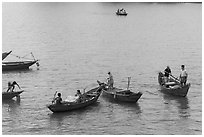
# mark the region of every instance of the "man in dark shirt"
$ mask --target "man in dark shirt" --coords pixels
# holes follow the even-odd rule
[[[58,93],[58,97],[57,97],[52,101],[56,103],[54,104],[61,104],[62,100],[61,95],[61,93]]]
[[[169,66],[167,66],[167,68],[163,71],[165,72],[164,76],[169,77],[169,74],[171,74],[171,70]]]

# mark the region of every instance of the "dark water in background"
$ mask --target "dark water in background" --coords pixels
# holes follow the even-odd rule
[[[41,61],[39,71],[34,64],[29,71],[2,72],[2,88],[5,92],[8,81],[16,80],[25,91],[21,96],[20,102],[14,101],[7,101],[2,103],[2,134],[9,134],[108,134],[188,134],[202,134],[202,40],[202,4],[178,3],[171,4],[143,3],[3,3],[2,20],[3,52],[12,50],[15,55],[25,55],[31,52]],[[67,96],[73,95],[77,89],[90,88],[96,86],[96,80],[105,81],[108,70],[113,73],[116,87],[127,88],[127,77],[131,75],[131,83],[130,88],[134,91],[140,91],[144,93],[137,104],[119,104],[109,101],[102,97],[99,98],[98,103],[83,110],[76,111],[58,114],[54,114],[46,108],[46,104],[50,103],[56,90],[61,92],[64,100]],[[170,65],[174,75],[178,77],[180,70],[180,64],[185,64],[189,75],[188,80],[192,85],[186,98],[178,98],[164,95],[158,91],[157,75],[159,71],[164,69],[166,65]],[[114,12],[120,7],[124,7],[129,13],[127,17],[116,16]],[[15,60],[12,55],[5,60]]]

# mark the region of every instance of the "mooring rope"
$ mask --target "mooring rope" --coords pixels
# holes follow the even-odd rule
[[[30,58],[25,57],[28,56],[30,54],[32,55],[34,60],[35,60],[34,55],[33,57],[32,51],[31,53],[27,54],[22,57],[14,54],[9,54],[16,57],[20,59],[23,59],[21,58],[26,59],[33,60]]]

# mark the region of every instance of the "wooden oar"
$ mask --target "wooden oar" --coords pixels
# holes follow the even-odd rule
[[[172,74],[169,73],[170,76],[173,77],[176,81],[180,83],[180,80],[172,75]]]
[[[56,95],[57,91],[56,91],[53,98],[52,103],[54,102]]]

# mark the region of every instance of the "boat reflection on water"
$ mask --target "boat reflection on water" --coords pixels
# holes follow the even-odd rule
[[[28,68],[30,69],[18,70],[6,71],[2,71],[2,74],[10,74],[15,73],[13,74],[20,73],[27,73],[36,72],[34,71],[35,69],[33,68]],[[36,69],[38,70],[40,69],[38,68]]]
[[[84,108],[74,110],[70,111],[63,112],[57,113],[49,113],[49,123],[54,127],[56,127],[60,129],[59,131],[57,130],[56,132],[59,132],[56,134],[61,134],[61,130],[67,131],[69,129],[63,129],[64,126],[71,126],[70,128],[74,126],[76,127],[80,127],[82,123],[90,122],[94,117],[98,115],[99,109],[101,108],[100,105],[100,101],[99,103],[98,101],[93,104]]]
[[[11,111],[15,110],[19,105],[20,107],[20,103],[21,99],[20,96],[17,96],[16,99],[4,100],[2,100],[2,106],[8,110],[6,111]]]
[[[178,109],[179,115],[181,117],[186,118],[190,116],[190,112],[188,111],[190,111],[189,102],[187,97],[180,97],[174,96],[163,94],[163,99],[165,100],[165,104],[171,104],[175,105]],[[172,101],[175,101],[175,103],[172,103]]]
[[[102,98],[107,102],[109,102],[113,104],[117,104],[124,109],[128,109],[128,111],[133,111],[135,113],[136,111],[136,114],[142,113],[141,108],[138,102],[135,103],[123,102],[111,99],[112,98]]]

